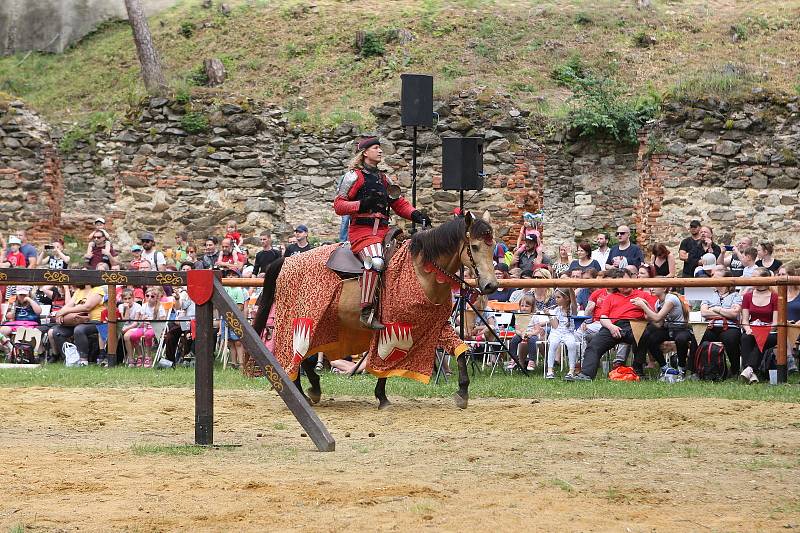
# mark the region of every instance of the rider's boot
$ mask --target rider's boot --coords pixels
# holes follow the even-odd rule
[[[380,276],[380,272],[372,269],[365,269],[360,279],[361,297],[361,308],[360,321],[363,326],[369,329],[378,330],[386,328],[378,319],[375,312],[375,296],[379,282]]]

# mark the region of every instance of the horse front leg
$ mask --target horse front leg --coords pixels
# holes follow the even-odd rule
[[[374,393],[376,398],[379,400],[379,410],[385,409],[391,405],[391,403],[388,399],[385,392],[387,378],[378,378]]]
[[[315,369],[316,364],[315,361],[316,358],[308,357],[302,361],[301,365],[310,383],[310,387],[308,391],[308,398],[311,404],[318,404],[321,398],[321,393],[320,378]]]
[[[468,351],[458,356],[457,360],[459,375],[459,386],[458,390],[454,395],[454,400],[457,407],[461,409],[466,409],[468,405],[468,399],[469,397],[468,390],[470,382],[468,375],[468,368],[467,357],[469,353]]]

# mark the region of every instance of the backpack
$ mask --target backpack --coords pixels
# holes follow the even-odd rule
[[[34,352],[34,346],[27,342],[16,342],[13,346],[12,352],[9,358],[9,362],[17,364],[37,364],[40,362]]]
[[[695,373],[701,380],[720,381],[724,380],[727,374],[726,357],[725,349],[722,343],[705,341],[701,344],[696,351],[694,357],[694,364],[693,368]]]
[[[640,377],[636,373],[632,367],[623,366],[619,366],[611,371],[608,375],[608,379],[615,381],[639,381]]]
[[[759,366],[756,372],[760,379],[767,380],[769,379],[769,370],[773,370],[777,369],[777,360],[775,348],[770,348],[765,350]]]

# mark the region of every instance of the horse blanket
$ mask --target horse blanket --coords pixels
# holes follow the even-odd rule
[[[307,357],[321,350],[330,361],[368,350],[367,371],[379,377],[401,376],[427,383],[433,371],[436,347],[458,356],[468,349],[449,324],[451,305],[437,305],[428,300],[415,273],[408,240],[397,250],[383,276],[384,287],[380,303],[380,317],[387,329],[380,331],[361,330],[357,332],[341,328],[338,316],[338,306],[344,283],[357,283],[356,280],[341,280],[338,275],[325,266],[331,254],[338,245],[327,245],[286,259],[277,280],[275,307],[275,356],[293,380],[297,377],[300,363]]]

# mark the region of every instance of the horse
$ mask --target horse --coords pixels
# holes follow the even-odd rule
[[[490,294],[499,288],[492,263],[494,246],[493,231],[490,224],[467,213],[434,228],[419,231],[397,249],[384,274],[378,310],[387,329],[376,331],[365,329],[359,321],[359,287],[356,279],[342,279],[325,265],[329,256],[338,245],[328,245],[291,257],[274,261],[266,269],[263,288],[253,325],[258,334],[263,334],[270,311],[275,305],[275,355],[301,392],[312,405],[318,403],[321,397],[320,379],[308,354],[323,352],[330,361],[354,354],[369,352],[365,369],[378,377],[374,393],[382,410],[391,404],[386,395],[387,377],[404,376],[427,383],[431,375],[437,346],[445,348],[457,357],[460,387],[453,397],[458,408],[465,409],[468,403],[467,347],[456,334],[449,322],[452,306],[452,290],[465,287],[456,273],[464,266],[471,269],[481,293]],[[300,367],[311,383],[306,397],[300,381]]]

